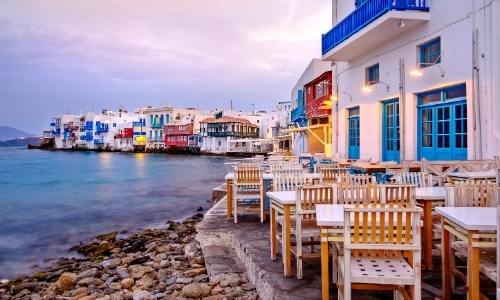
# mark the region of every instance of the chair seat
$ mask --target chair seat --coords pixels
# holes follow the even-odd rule
[[[354,283],[362,283],[394,285],[414,285],[414,271],[404,258],[392,258],[382,257],[378,258],[370,257],[352,257],[350,266],[351,282]],[[339,267],[343,274],[345,272],[344,257],[339,257]]]

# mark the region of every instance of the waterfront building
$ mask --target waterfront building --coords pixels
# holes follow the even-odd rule
[[[263,135],[266,140],[271,140],[273,145],[269,152],[277,152],[282,153],[286,155],[291,155],[292,134],[282,131],[290,128],[291,101],[282,101],[268,113],[263,117],[262,122],[262,131]]]
[[[193,135],[193,122],[189,123],[180,123],[170,124],[164,125],[163,131],[165,135],[164,143],[166,147],[171,147],[188,148],[188,137]]]
[[[339,100],[333,102],[332,124],[334,128],[332,136],[332,153],[348,158],[371,158],[375,161],[422,159],[439,160],[491,159],[500,152],[500,94],[494,92],[500,89],[500,40],[498,34],[500,27],[500,1],[456,1],[452,0],[430,1],[383,1],[375,0],[341,1],[332,0],[332,20],[333,28],[322,36],[322,61],[332,64],[333,95]]]
[[[68,114],[66,115],[59,115],[53,118],[50,124],[50,129],[51,137],[54,138],[54,144],[56,148],[65,149],[71,148],[76,145],[76,141],[78,140],[79,122],[79,118],[75,115]]]
[[[163,129],[166,124],[170,124],[173,118],[174,114],[174,108],[167,104],[163,104],[160,108],[153,108],[152,106],[148,106],[142,110],[146,117],[146,126],[145,130],[147,134],[147,143],[145,144],[145,148],[148,149],[162,148],[165,146],[164,141],[164,133]]]
[[[313,132],[324,140],[325,133],[322,126],[315,125],[324,123],[324,118],[328,116],[328,113],[319,109],[326,96],[316,91],[315,87],[311,85],[314,80],[320,81],[323,77],[328,78],[328,73],[331,73],[331,63],[322,61],[321,59],[312,59],[292,90],[291,95],[291,106],[290,129],[284,132],[292,135],[291,146],[293,155],[299,155],[306,152],[328,152],[323,149],[332,147],[322,145],[319,140],[311,136]],[[314,127],[309,130],[307,128],[314,121]],[[312,87],[306,90],[307,84]],[[309,110],[309,118],[307,115],[307,107]],[[311,101],[308,107],[307,101]]]

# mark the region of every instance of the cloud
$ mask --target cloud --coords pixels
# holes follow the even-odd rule
[[[144,1],[120,0],[89,1],[85,0],[19,0],[3,2],[0,12],[0,78],[8,78],[11,84],[43,90],[44,99],[29,93],[9,94],[29,102],[34,97],[51,105],[50,95],[64,94],[70,98],[72,90],[59,87],[57,81],[71,82],[73,89],[83,92],[77,97],[93,97],[113,105],[125,99],[132,103],[131,95],[144,95],[136,100],[137,106],[142,106],[145,97],[161,104],[169,97],[175,106],[187,101],[186,94],[198,100],[202,97],[215,105],[228,102],[228,98],[241,94],[240,89],[258,90],[279,86],[284,90],[269,89],[251,101],[265,105],[270,101],[286,101],[293,86],[311,59],[320,56],[320,36],[330,28],[329,1],[279,1],[175,0],[148,0]],[[182,92],[194,85],[201,88],[196,92]],[[87,93],[93,87],[98,87],[103,93]],[[2,86],[7,83],[0,83],[0,99],[4,97]],[[202,91],[213,91],[214,97],[208,95]],[[175,103],[176,99],[183,99],[182,103]],[[242,87],[233,91],[233,86]],[[29,113],[36,117],[36,111]]]

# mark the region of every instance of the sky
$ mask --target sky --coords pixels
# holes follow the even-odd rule
[[[149,105],[156,107],[166,104],[176,107],[193,107],[201,110],[216,109],[229,109],[232,100],[234,110],[244,111],[259,110],[269,111],[281,101],[290,101],[291,91],[312,59],[321,57],[321,35],[331,29],[331,0],[92,0],[0,0],[0,126],[8,126],[31,133],[42,135],[43,129],[48,129],[53,117],[63,114],[76,114],[106,109],[115,111],[122,107],[129,111]]]

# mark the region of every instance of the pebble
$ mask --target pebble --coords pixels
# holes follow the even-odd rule
[[[169,221],[167,229],[148,229],[137,232],[124,239],[116,240],[116,232],[101,235],[88,243],[80,245],[77,249],[85,249],[85,258],[71,259],[63,258],[30,276],[26,276],[23,280],[13,282],[8,279],[0,279],[0,300],[15,299],[31,300],[48,299],[113,300],[157,300],[161,299],[172,300],[177,299],[202,298],[207,300],[234,299],[259,299],[254,285],[248,282],[245,274],[225,274],[212,279],[208,276],[202,251],[195,239],[195,226],[204,215],[197,214],[181,223]]]

